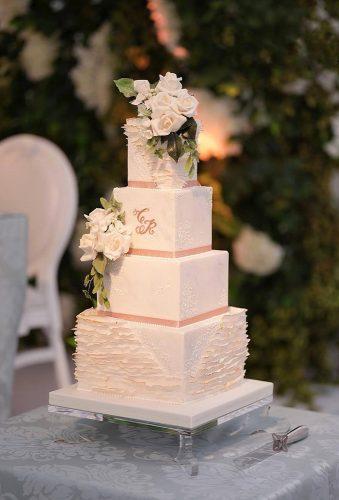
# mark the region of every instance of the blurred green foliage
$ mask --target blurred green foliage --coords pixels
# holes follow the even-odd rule
[[[332,204],[329,189],[330,178],[337,165],[324,151],[324,144],[332,138],[330,119],[339,108],[319,83],[318,76],[323,70],[338,71],[339,36],[334,31],[329,18],[321,14],[320,4],[312,0],[286,0],[280,3],[273,0],[230,0],[174,1],[181,22],[182,44],[190,54],[183,60],[174,59],[159,43],[145,1],[76,0],[68,1],[32,0],[28,14],[15,18],[12,32],[0,32],[0,137],[26,132],[42,135],[57,143],[71,159],[79,181],[81,212],[87,212],[98,205],[98,199],[112,187],[126,182],[126,148],[121,126],[132,110],[115,90],[111,108],[103,118],[86,108],[76,95],[69,73],[76,63],[73,46],[80,42],[86,44],[91,34],[106,21],[110,23],[110,44],[114,58],[113,76],[156,80],[158,74],[168,70],[182,74],[186,85],[207,88],[218,94],[232,96],[249,116],[253,128],[252,133],[239,138],[243,151],[240,157],[204,163],[201,167],[223,185],[223,197],[237,219],[265,232],[284,247],[286,254],[281,268],[274,275],[263,277],[246,274],[231,266],[230,292],[231,304],[248,307],[251,339],[248,376],[273,380],[281,391],[290,391],[293,398],[310,400],[309,380],[327,381],[336,379],[330,356],[338,342],[339,270],[338,266],[339,242],[338,214]],[[57,34],[60,41],[59,53],[52,76],[32,83],[22,70],[19,58],[23,43],[20,33],[29,27],[48,35]],[[81,297],[82,274],[74,268],[68,252],[63,261],[60,276],[62,288]],[[218,248],[230,249],[232,231],[218,218],[214,241]],[[298,95],[284,92],[285,85],[300,79],[308,81],[306,90]],[[337,1],[327,0],[321,8],[335,16]]]

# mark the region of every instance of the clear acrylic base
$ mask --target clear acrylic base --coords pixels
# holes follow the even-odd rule
[[[108,422],[149,428],[164,432],[177,433],[179,440],[179,448],[175,460],[190,476],[196,476],[199,471],[199,462],[194,450],[194,442],[195,436],[215,427],[223,426],[221,427],[223,435],[236,436],[234,435],[245,433],[249,435],[260,431],[264,432],[263,427],[267,426],[265,419],[268,413],[272,397],[268,396],[243,407],[227,413],[211,420],[208,420],[203,424],[191,429],[184,427],[168,425],[154,421],[139,420],[95,412],[76,409],[53,405],[49,405],[48,409],[50,413]],[[286,432],[289,426],[285,423],[278,428],[276,426],[274,430]]]

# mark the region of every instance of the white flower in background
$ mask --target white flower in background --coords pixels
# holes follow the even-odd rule
[[[105,232],[108,228],[109,225],[113,222],[116,217],[115,214],[104,209],[100,208],[96,208],[96,209],[92,211],[89,215],[84,215],[87,220],[86,227],[89,228],[91,233],[96,233]]]
[[[0,31],[11,31],[11,22],[16,16],[23,15],[27,12],[29,6],[30,0],[0,0]]]
[[[149,98],[151,94],[151,90],[149,81],[147,80],[135,80],[134,83],[134,89],[137,93],[136,97],[131,103],[135,105],[139,105],[144,101]]]
[[[178,92],[177,97],[173,99],[172,106],[177,113],[182,114],[188,117],[193,117],[195,114],[198,106],[198,102],[196,98],[192,95],[188,93],[187,89],[183,89]]]
[[[59,43],[56,36],[48,37],[41,33],[33,30],[26,30],[21,35],[25,42],[22,50],[20,54],[20,60],[24,70],[28,78],[33,81],[38,81],[47,77],[53,73],[53,65],[58,53],[59,47]]]
[[[326,91],[330,93],[334,92],[335,90],[338,79],[338,77],[337,73],[331,70],[324,70],[318,74],[316,78],[317,83]]]
[[[112,96],[111,87],[113,79],[113,72],[114,60],[108,42],[110,27],[109,23],[104,23],[89,39],[88,46],[77,45],[74,50],[78,63],[71,71],[71,78],[74,84],[76,94],[84,103],[90,109],[94,109],[100,115],[106,114],[111,104]]]
[[[149,118],[128,118],[124,127],[125,135],[134,143],[141,146],[145,144],[145,142],[153,136],[153,133],[151,129],[151,122]]]
[[[172,111],[167,111],[166,113],[157,118],[152,119],[151,122],[152,129],[155,136],[165,136],[180,129],[180,127],[184,124],[186,120],[185,116],[181,115]]]
[[[182,78],[173,73],[167,72],[164,77],[162,74],[156,87],[157,92],[158,91],[162,91],[174,96],[176,96],[181,89],[182,89],[182,85],[181,82]]]
[[[250,125],[247,117],[238,113],[237,101],[227,97],[216,97],[213,93],[208,90],[202,89],[189,89],[198,101],[198,116],[203,125],[203,128],[199,135],[198,143],[199,155],[202,160],[207,160],[213,157],[220,159],[233,155],[237,155],[241,153],[241,144],[232,140],[232,136],[250,131]]]
[[[296,95],[304,95],[310,85],[310,81],[300,78],[286,84],[282,87],[283,92],[287,94]]]
[[[79,248],[84,251],[84,255],[82,255],[80,260],[83,261],[91,261],[95,259],[97,255],[97,249],[96,251],[97,241],[98,237],[96,233],[89,233],[83,235],[80,240]]]
[[[233,254],[236,265],[243,271],[260,276],[265,276],[273,273],[280,267],[284,254],[283,248],[278,244],[272,241],[267,234],[255,230],[249,226],[245,226],[233,243]]]
[[[327,143],[325,144],[324,149],[327,154],[334,159],[339,158],[339,113],[338,113],[331,118],[331,123],[333,136],[331,140]]]

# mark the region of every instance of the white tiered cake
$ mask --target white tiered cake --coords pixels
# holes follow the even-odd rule
[[[179,405],[195,400],[205,400],[233,388],[232,394],[237,395],[237,386],[241,394],[245,361],[247,356],[246,311],[228,305],[228,252],[211,250],[212,188],[199,186],[197,179],[197,156],[196,149],[197,123],[194,119],[197,103],[181,86],[180,79],[168,72],[155,87],[145,82],[125,79],[117,82],[118,88],[128,97],[134,97],[139,110],[139,117],[127,120],[125,131],[128,138],[128,187],[116,188],[110,201],[103,200],[103,209],[97,209],[87,217],[90,233],[82,238],[81,246],[85,252],[84,260],[94,259],[92,271],[84,284],[92,284],[92,292],[98,294],[99,305],[78,315],[76,327],[76,368],[77,390],[83,394],[106,396],[106,400],[128,400],[161,401]],[[264,395],[270,395],[273,387],[269,384],[265,388]]]

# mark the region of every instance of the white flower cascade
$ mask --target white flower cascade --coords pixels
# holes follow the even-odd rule
[[[104,274],[108,261],[115,261],[128,252],[131,244],[131,231],[129,227],[125,225],[125,213],[121,211],[122,204],[115,200],[113,194],[109,201],[103,198],[100,200],[103,208],[97,208],[88,215],[84,215],[87,220],[86,227],[90,231],[81,237],[79,247],[84,253],[80,260],[83,261],[92,261],[92,267],[90,273],[85,277],[84,284],[85,288],[84,292],[85,296],[91,300],[96,306],[96,302],[90,294],[97,295],[98,299],[100,305],[108,309],[110,305],[107,292],[104,282]]]
[[[136,94],[132,104],[138,106],[138,113],[139,119],[132,118],[127,120],[125,127],[125,134],[140,144],[153,137],[158,136],[166,136],[173,132],[177,132],[189,117],[195,117],[198,104],[198,100],[185,89],[182,88],[181,78],[173,73],[167,72],[165,76],[160,75],[159,83],[153,88],[148,80],[134,80],[134,90]]]
[[[97,208],[88,215],[84,215],[87,220],[86,226],[90,231],[81,237],[79,247],[85,252],[80,261],[92,261],[97,257],[98,253],[102,253],[107,259],[114,261],[129,251],[131,240],[131,232],[129,228],[117,219],[117,214],[101,208]]]

